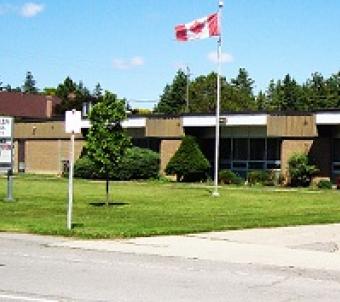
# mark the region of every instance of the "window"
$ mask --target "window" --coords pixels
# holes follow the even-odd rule
[[[267,141],[267,160],[269,161],[273,161],[280,160],[281,158],[281,139],[273,138],[268,138]]]
[[[239,139],[234,139],[233,152],[233,159],[236,160],[248,160],[248,139],[246,138],[237,138]]]
[[[340,162],[340,139],[334,139],[333,144],[333,161],[338,162]]]
[[[261,139],[250,139],[250,160],[264,160],[266,159],[265,148],[265,139],[259,138]]]
[[[231,139],[221,139],[220,142],[220,158],[224,160],[230,160],[231,158]]]

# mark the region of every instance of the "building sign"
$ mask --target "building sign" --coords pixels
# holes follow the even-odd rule
[[[11,117],[0,117],[0,173],[5,173],[9,170],[12,170],[13,166],[13,118]]]
[[[3,138],[11,138],[12,136],[12,122],[14,120],[10,117],[0,117],[0,139]]]

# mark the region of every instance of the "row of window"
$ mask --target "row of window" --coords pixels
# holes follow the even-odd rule
[[[221,161],[225,160],[230,161],[279,161],[281,157],[281,139],[271,138],[224,138],[220,140],[220,157]],[[215,139],[203,139],[200,143],[203,151],[206,156],[210,160],[214,158],[215,150]]]

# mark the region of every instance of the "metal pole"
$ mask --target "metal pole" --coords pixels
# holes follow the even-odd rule
[[[11,169],[7,171],[7,196],[6,201],[14,201],[13,194],[13,173]]]
[[[215,143],[215,155],[214,186],[214,190],[211,196],[218,197],[220,196],[218,190],[218,183],[219,161],[219,152],[220,130],[220,105],[221,87],[221,83],[220,79],[221,75],[221,65],[222,43],[222,9],[224,4],[222,0],[219,0],[219,9],[218,14],[220,30],[220,35],[218,40],[217,55],[218,62],[217,83],[217,93],[216,110]]]
[[[72,228],[72,217],[73,197],[73,169],[74,163],[73,165],[74,159],[74,138],[75,136],[73,131],[71,135],[70,145],[70,149],[69,166],[69,180],[68,201],[69,199],[68,205],[67,222],[67,226],[68,230],[71,230]]]
[[[186,95],[186,113],[190,112],[189,111],[189,93],[190,77],[190,70],[189,66],[186,67],[187,75],[187,80]]]

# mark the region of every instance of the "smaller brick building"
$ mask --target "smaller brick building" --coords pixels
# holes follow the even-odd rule
[[[0,92],[0,115],[10,116],[22,118],[27,118],[44,119],[53,117],[55,115],[56,107],[61,103],[61,99],[55,96],[47,96],[36,94],[28,94],[16,92]]]

